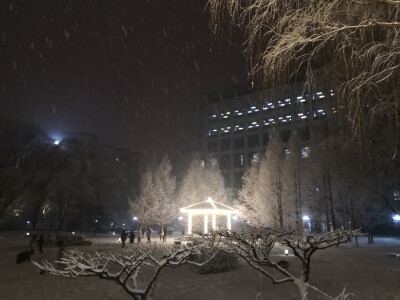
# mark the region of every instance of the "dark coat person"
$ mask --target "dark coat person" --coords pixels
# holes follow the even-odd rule
[[[147,243],[151,243],[151,239],[152,231],[150,227],[147,229],[147,234],[146,232],[147,238]]]
[[[29,249],[32,253],[33,255],[36,246],[37,244],[37,242],[36,235],[33,235],[30,241],[29,246],[30,249]]]
[[[133,244],[135,239],[135,234],[132,229],[130,232],[129,238],[130,240],[129,239],[130,244]]]
[[[125,230],[122,230],[121,235],[122,248],[126,247],[125,246],[125,242],[127,238],[127,234]]]
[[[45,235],[41,234],[38,241],[39,253],[42,253],[43,251],[44,240],[44,236]]]
[[[166,242],[167,236],[167,227],[165,226],[163,230],[163,242]]]

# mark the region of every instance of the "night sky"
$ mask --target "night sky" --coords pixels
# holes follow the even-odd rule
[[[0,0],[0,116],[36,123],[54,137],[59,137],[62,132],[73,131],[97,134],[100,142],[121,147],[127,147],[144,154],[149,154],[155,151],[166,151],[174,158],[182,152],[198,150],[200,145],[201,105],[208,101],[245,93],[251,87],[247,75],[248,67],[242,52],[242,39],[233,36],[238,34],[228,32],[215,36],[211,30],[206,2],[197,0],[103,1],[22,1],[6,1]]]

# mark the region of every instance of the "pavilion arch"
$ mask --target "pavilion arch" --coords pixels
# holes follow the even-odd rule
[[[205,201],[191,205],[180,209],[181,212],[188,214],[188,231],[187,229],[188,234],[192,234],[192,220],[193,216],[198,215],[204,215],[204,227],[203,232],[208,234],[208,217],[211,216],[212,220],[212,229],[215,230],[217,229],[216,222],[216,217],[219,215],[223,215],[227,217],[227,229],[231,231],[231,216],[235,214],[239,214],[237,210],[221,203],[215,201],[210,197]]]

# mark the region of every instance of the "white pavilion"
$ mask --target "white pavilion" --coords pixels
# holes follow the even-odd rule
[[[216,220],[217,215],[223,215],[227,217],[227,229],[231,231],[231,217],[235,214],[239,214],[237,210],[221,203],[215,201],[209,196],[208,200],[195,204],[189,206],[184,208],[181,208],[180,211],[188,214],[188,228],[187,233],[190,234],[192,233],[192,220],[193,216],[198,215],[204,215],[204,228],[203,232],[206,233],[208,232],[208,217],[211,216],[212,220],[212,229],[215,230],[217,229]]]

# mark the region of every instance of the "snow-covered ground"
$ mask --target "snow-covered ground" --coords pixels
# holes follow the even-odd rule
[[[315,254],[311,272],[311,284],[334,296],[338,295],[347,283],[347,291],[357,295],[354,299],[384,299],[393,300],[400,299],[400,260],[393,255],[400,249],[400,238],[380,237],[375,237],[375,244],[368,246],[366,238],[360,238],[360,247],[356,248],[354,243],[331,248]],[[16,265],[15,261],[17,253],[26,249],[29,239],[20,232],[0,232],[0,300],[23,299],[72,299],[76,300],[85,299],[130,299],[123,289],[113,282],[98,279],[94,277],[73,279],[64,278],[47,274],[40,275],[38,269],[28,262]],[[157,284],[155,295],[155,300],[164,299],[257,299],[278,299],[298,299],[297,292],[293,284],[274,285],[268,280],[249,267],[244,263],[240,263],[238,269],[229,272],[209,275],[200,275],[196,273],[195,267],[186,265],[173,269],[163,269]],[[98,236],[88,238],[94,243],[90,246],[72,247],[85,251],[101,250],[103,249],[121,251],[121,247],[116,236]],[[35,254],[31,259],[38,260],[45,258],[53,261],[57,254],[57,247],[49,246],[44,248],[44,255]],[[294,257],[286,257],[290,264],[289,268],[299,268]],[[310,294],[310,299],[327,299],[315,294]],[[172,243],[173,239],[169,237],[168,242]]]

